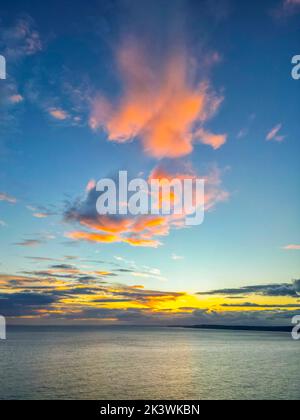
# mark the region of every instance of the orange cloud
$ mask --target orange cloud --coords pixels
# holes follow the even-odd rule
[[[58,120],[59,120],[63,121],[69,118],[69,116],[67,112],[61,109],[53,108],[52,108],[48,110],[49,114],[54,118]]]
[[[219,135],[210,133],[202,129],[199,129],[196,134],[196,137],[199,138],[199,141],[204,144],[209,145],[214,149],[218,149],[224,145],[226,143],[227,139],[227,135],[223,134]]]
[[[214,208],[217,203],[226,201],[229,197],[229,193],[223,190],[222,187],[221,172],[218,167],[213,167],[211,171],[206,175],[200,176],[196,174],[192,168],[188,168],[183,172],[177,172],[171,173],[167,171],[161,166],[157,166],[150,175],[149,180],[154,179],[162,180],[166,179],[170,181],[175,178],[181,180],[181,181],[190,179],[195,181],[198,177],[205,181],[205,189],[204,204],[206,211]],[[160,207],[162,204],[163,200],[167,200],[171,199],[171,202],[175,204],[178,199],[176,196],[176,191],[172,192],[173,196],[169,197],[161,197]],[[195,202],[197,199],[195,195],[193,198],[193,205],[195,206],[202,205],[202,199],[200,203]]]
[[[132,238],[125,239],[124,242],[132,246],[155,248],[157,248],[162,243],[156,240],[147,239],[143,239],[131,237]]]
[[[86,200],[80,203],[66,212],[66,220],[76,222],[89,231],[75,231],[67,234],[68,237],[75,240],[82,240],[99,243],[126,243],[132,246],[153,247],[158,247],[161,243],[161,238],[169,235],[172,229],[179,229],[186,228],[186,210],[182,209],[182,214],[159,215],[143,215],[134,217],[128,216],[120,217],[99,215],[96,211],[96,205],[97,195],[95,191],[96,186],[94,182],[86,191]],[[228,200],[229,194],[222,189],[221,173],[218,168],[213,168],[209,174],[201,177],[206,181],[204,204],[206,210],[210,210],[214,208],[216,204]],[[176,178],[180,180],[189,179],[194,180],[199,177],[190,167],[184,171],[171,173],[160,165],[153,170],[148,179],[149,184],[154,179],[161,181]],[[169,200],[172,206],[178,199],[176,189],[170,191],[170,196],[161,194],[158,211],[162,208],[163,200]],[[193,197],[193,207],[196,208],[203,205],[203,200],[200,196],[201,202],[197,202],[198,198],[196,194]]]
[[[199,130],[207,120],[215,114],[223,100],[211,92],[207,83],[194,83],[191,68],[191,62],[183,50],[171,54],[164,58],[160,64],[160,69],[154,68],[148,55],[137,43],[130,40],[117,52],[117,61],[119,73],[123,84],[123,93],[121,98],[117,103],[113,103],[101,95],[94,100],[90,118],[90,127],[95,130],[103,129],[108,133],[108,140],[123,143],[138,138],[142,143],[146,153],[156,158],[176,158],[190,154],[193,150],[194,143],[199,142],[209,145],[216,149],[222,146],[226,141],[226,135],[215,135]]]
[[[24,98],[19,94],[14,94],[16,95],[13,95],[9,97],[9,101],[14,104],[17,104],[23,102]]]
[[[118,242],[119,240],[120,239],[116,236],[112,235],[107,235],[96,233],[92,233],[77,231],[68,234],[67,236],[72,239],[77,240],[84,240],[92,242],[107,243]]]
[[[136,219],[124,218],[117,220],[112,217],[104,216],[98,216],[97,220],[87,220],[81,217],[79,222],[83,226],[96,231],[105,232],[103,233],[76,231],[67,234],[67,237],[76,240],[82,240],[99,243],[126,243],[133,246],[150,247],[158,247],[161,243],[154,237],[169,234],[169,228],[167,218],[157,218],[149,216],[142,216]]]

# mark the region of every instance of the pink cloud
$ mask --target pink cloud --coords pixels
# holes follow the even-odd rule
[[[16,21],[14,25],[2,31],[1,37],[5,44],[6,48],[4,52],[5,56],[10,59],[20,60],[27,56],[31,56],[37,53],[42,50],[42,44],[39,33],[37,31],[34,27],[34,22],[31,18],[27,17],[26,18],[22,18]]]
[[[292,244],[290,245],[288,245],[283,248],[286,250],[300,250],[300,245]]]
[[[24,99],[22,95],[18,94],[14,94],[16,95],[12,95],[9,97],[9,101],[14,104],[17,104],[23,102]]]
[[[61,109],[57,108],[52,108],[48,110],[49,114],[54,118],[58,120],[64,121],[65,120],[69,118],[69,114],[65,111]]]
[[[17,199],[3,192],[0,192],[0,201],[4,201],[7,202],[11,204],[15,204],[17,201]]]
[[[285,137],[285,136],[279,134],[282,128],[282,124],[279,124],[276,126],[267,134],[266,139],[268,141],[275,141],[280,142],[284,141]]]
[[[163,157],[176,158],[190,154],[196,142],[200,142],[216,149],[222,146],[226,141],[226,135],[214,135],[203,130],[203,126],[218,110],[223,98],[213,93],[207,82],[197,83],[192,73],[192,62],[183,49],[168,55],[161,60],[159,70],[151,61],[149,54],[136,42],[131,40],[122,46],[117,53],[117,61],[119,74],[123,87],[122,97],[115,104],[100,94],[93,102],[90,120],[90,126],[93,130],[104,129],[110,141],[124,143],[137,139],[141,140],[145,153],[158,159]]]

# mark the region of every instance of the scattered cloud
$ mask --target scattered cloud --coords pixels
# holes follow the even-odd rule
[[[96,187],[94,183],[89,183],[85,193],[85,197],[68,206],[64,217],[67,222],[73,222],[77,223],[87,230],[78,230],[67,233],[67,237],[76,240],[80,240],[97,243],[125,243],[132,246],[145,247],[157,247],[161,245],[161,239],[169,234],[172,229],[179,229],[186,228],[185,218],[187,214],[177,215],[145,215],[133,217],[131,216],[107,216],[99,215],[96,209],[96,203],[100,193],[96,191]],[[206,188],[204,202],[206,210],[212,210],[218,203],[226,201],[230,195],[222,189],[221,172],[217,167],[214,167],[209,174],[202,177],[206,182]],[[190,169],[185,172],[177,172],[172,174],[160,166],[154,169],[149,176],[148,183],[153,179],[159,180],[176,178],[179,179],[194,179],[198,176]],[[161,197],[161,200],[169,200],[176,202],[176,193],[171,197]],[[197,202],[198,197],[193,197],[193,205],[197,208],[204,203]]]
[[[142,143],[144,150],[147,154],[156,158],[176,158],[190,154],[195,143],[202,143],[218,149],[225,143],[227,138],[225,134],[218,135],[210,133],[203,128],[204,124],[215,115],[224,98],[215,94],[207,82],[195,82],[193,66],[196,62],[189,57],[184,48],[169,54],[161,59],[157,68],[148,51],[145,51],[139,43],[131,38],[125,42],[117,52],[117,63],[119,75],[123,85],[123,95],[115,104],[102,95],[98,95],[93,101],[90,119],[90,126],[93,130],[104,129],[107,133],[109,141],[124,143],[138,138]]]
[[[296,280],[292,283],[274,284],[261,285],[247,286],[239,288],[229,289],[224,289],[216,290],[205,292],[199,292],[198,295],[234,295],[236,296],[241,295],[245,296],[249,295],[254,294],[265,296],[282,296],[280,297],[289,296],[296,297],[300,296],[300,280]]]
[[[64,323],[80,321],[88,323],[102,323],[111,322],[125,324],[192,325],[196,324],[251,325],[290,325],[290,320],[299,310],[299,294],[285,295],[281,299],[278,293],[270,295],[273,299],[266,295],[261,295],[262,289],[257,292],[252,289],[251,300],[241,301],[245,298],[240,296],[240,301],[230,301],[228,297],[202,296],[189,294],[185,292],[163,291],[146,288],[141,284],[137,284],[129,286],[116,281],[118,276],[122,274],[122,267],[114,272],[104,269],[97,271],[62,262],[53,264],[41,270],[25,272],[21,274],[0,274],[0,306],[3,315],[22,323],[26,322],[29,316],[32,321],[51,323],[58,321]],[[285,287],[289,286],[300,292],[299,282],[292,284],[279,285]],[[128,276],[132,275],[131,270],[124,268]],[[153,274],[160,275],[159,271],[152,269]],[[123,264],[123,260],[116,260]],[[269,285],[272,289],[276,285]]]
[[[23,102],[24,100],[23,96],[19,94],[14,94],[9,97],[9,101],[13,104],[17,104]]]
[[[286,246],[283,248],[286,250],[300,250],[300,245],[295,244],[291,244]]]
[[[300,0],[280,0],[280,1],[276,6],[275,8],[271,9],[270,13],[273,18],[281,20],[283,19],[287,19],[300,12]]]
[[[4,227],[8,225],[2,220],[0,220],[0,227]]]
[[[279,134],[282,128],[282,124],[279,124],[276,126],[267,134],[266,139],[267,141],[271,141],[282,142],[287,137]]]
[[[283,8],[286,12],[291,14],[296,13],[300,11],[300,0],[283,0]]]
[[[11,196],[6,193],[2,192],[0,192],[0,201],[2,201],[7,202],[11,204],[15,204],[17,203],[17,199],[15,197]]]
[[[28,319],[51,323],[59,321],[64,323],[82,321],[88,323],[107,323],[163,325],[191,325],[200,324],[209,325],[213,324],[232,325],[290,325],[290,320],[297,312],[300,304],[290,299],[289,303],[262,304],[254,302],[248,302],[232,305],[224,301],[217,305],[213,303],[216,299],[201,299],[183,292],[162,291],[146,289],[141,285],[130,286],[118,283],[110,283],[104,282],[96,276],[84,275],[79,270],[64,276],[55,270],[47,274],[47,270],[26,275],[14,275],[0,274],[0,302],[2,315],[23,323]],[[57,270],[62,270],[68,267],[62,267]]]
[[[296,308],[300,308],[300,304],[296,303],[286,304],[275,304],[277,303],[271,304],[262,304],[247,302],[240,304],[226,304],[228,303],[222,304],[222,307],[231,308],[276,308],[285,309]]]
[[[37,315],[42,308],[51,306],[57,299],[56,299],[55,295],[43,293],[25,292],[21,292],[17,293],[0,293],[0,301],[1,311],[7,316],[22,316]]]
[[[14,245],[28,247],[34,247],[43,244],[43,241],[39,239],[25,239],[24,241],[17,243]]]
[[[253,113],[248,116],[247,121],[244,127],[240,129],[240,130],[237,134],[237,139],[242,139],[248,136],[252,127],[253,123],[254,122],[256,118],[256,114],[254,113]]]
[[[69,118],[69,114],[65,111],[63,109],[55,108],[50,108],[48,111],[51,116],[55,119],[62,121],[63,121]]]
[[[174,261],[178,261],[186,259],[182,256],[176,255],[177,254],[172,254],[171,259]]]
[[[11,26],[6,28],[2,28],[1,32],[1,36],[0,43],[1,49],[5,57],[10,60],[19,60],[24,58],[28,56],[34,55],[42,50],[42,44],[39,33],[35,28],[34,22],[32,18],[28,16],[24,16],[16,20],[17,21]]]
[[[31,256],[27,256],[24,258],[29,259],[33,261],[39,262],[43,262],[56,261],[56,259],[55,258],[45,257]]]
[[[39,206],[37,207],[29,205],[27,206],[26,206],[28,210],[32,212],[32,216],[39,219],[43,219],[47,218],[56,214],[55,211],[44,206]]]
[[[8,131],[13,131],[18,129],[18,116],[20,111],[20,107],[16,106],[24,101],[24,97],[19,93],[23,90],[23,86],[19,87],[20,82],[19,71],[20,66],[27,58],[39,53],[42,49],[42,43],[39,34],[35,28],[35,24],[32,18],[28,16],[22,16],[9,25],[5,26],[4,19],[0,24],[0,50],[9,65],[7,65],[7,70],[8,76],[6,82],[0,84],[0,95],[1,99],[0,116],[0,141],[1,139],[4,147],[6,147],[6,138],[2,135]]]
[[[195,138],[199,139],[201,143],[211,146],[212,148],[216,150],[220,148],[226,143],[227,139],[227,135],[225,134],[213,134],[207,131],[206,131],[202,128],[201,128],[196,132],[195,133]]]
[[[49,217],[50,214],[49,213],[45,213],[40,212],[36,213],[33,213],[33,215],[36,219],[37,218],[41,219]]]

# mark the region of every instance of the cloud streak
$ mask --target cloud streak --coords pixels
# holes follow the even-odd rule
[[[288,283],[278,284],[256,285],[252,286],[247,286],[239,288],[225,289],[216,290],[205,292],[199,292],[198,295],[234,295],[236,296],[241,295],[245,296],[253,294],[265,296],[279,297],[283,297],[287,296],[296,297],[300,296],[300,280],[296,280],[291,284]]]
[[[285,137],[286,136],[281,135],[280,132],[282,128],[282,124],[279,124],[276,126],[271,130],[269,132],[266,137],[266,140],[269,141],[273,141],[280,142],[284,141]]]
[[[16,243],[15,245],[19,246],[28,247],[35,247],[40,245],[43,244],[43,241],[38,239],[27,239],[21,242]]]
[[[0,201],[2,201],[7,202],[11,204],[15,204],[17,203],[17,199],[14,197],[6,193],[2,192],[0,192]]]
[[[50,116],[60,121],[64,121],[68,119],[69,118],[69,114],[65,111],[63,109],[57,108],[50,108],[48,111]]]
[[[286,246],[283,248],[286,250],[300,250],[300,245],[296,244],[291,244]]]

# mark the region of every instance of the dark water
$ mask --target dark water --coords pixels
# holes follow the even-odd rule
[[[62,327],[58,328],[19,328],[8,331],[8,339],[0,342],[0,399],[296,399],[300,399],[300,377],[299,370],[300,342],[293,341],[288,333],[188,330],[167,328],[121,328]]]

